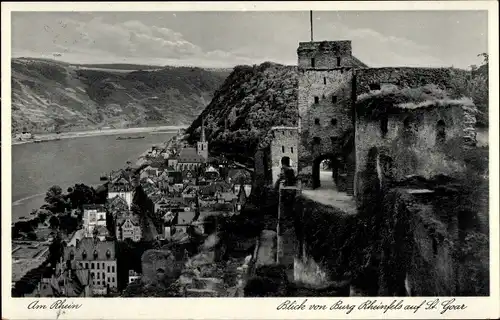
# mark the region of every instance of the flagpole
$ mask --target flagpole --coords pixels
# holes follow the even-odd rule
[[[311,42],[313,42],[313,14],[311,9],[310,14],[310,30]]]

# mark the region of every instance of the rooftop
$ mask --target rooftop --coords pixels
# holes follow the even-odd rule
[[[85,204],[84,206],[83,204],[83,209],[86,210],[98,210],[105,211],[106,209],[104,205],[100,204]]]
[[[192,147],[188,147],[181,149],[178,158],[179,163],[180,162],[195,163],[200,163],[205,161],[205,159],[201,156],[197,154],[197,149]]]
[[[70,255],[71,251],[78,260],[83,260],[82,253],[86,252],[86,260],[115,260],[115,241],[100,241],[94,238],[86,237],[77,242],[76,246],[68,246],[64,248],[64,256],[66,260],[69,260]],[[97,258],[94,258],[94,252],[97,252]],[[107,254],[109,251],[109,259]]]

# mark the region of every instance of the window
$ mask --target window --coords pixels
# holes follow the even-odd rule
[[[102,272],[102,279],[105,279],[105,274],[106,273]]]
[[[334,119],[331,119],[330,123],[332,126],[336,126],[337,124],[337,119],[333,118]]]
[[[108,277],[107,280],[108,284],[110,281],[110,277]]]
[[[82,258],[84,261],[87,257],[87,253],[88,252],[84,251],[82,253]]]
[[[325,76],[323,79],[325,81],[323,81],[326,86],[327,82],[326,77]]]
[[[111,257],[111,253],[110,250],[107,250],[106,255],[107,258],[109,259]]]
[[[94,260],[96,260],[98,256],[98,254],[97,250],[94,250],[93,256],[94,258]]]
[[[100,281],[97,281],[97,285],[100,285]]]
[[[75,252],[71,251],[69,257],[70,260],[73,260],[74,258],[74,253]]]
[[[314,68],[315,66],[315,58],[311,58],[311,67]]]
[[[94,272],[91,272],[91,278],[94,278]]]
[[[290,149],[291,149],[291,153],[295,152],[294,151],[292,146]]]
[[[315,125],[320,125],[320,119],[319,118],[315,118],[314,123],[315,121]]]
[[[112,266],[112,272],[115,272],[115,266]],[[114,281],[114,280],[113,279],[113,281]]]
[[[338,99],[337,100],[337,96],[332,96],[332,103],[337,103]]]
[[[98,263],[96,263],[97,269],[100,269],[100,264]]]
[[[314,103],[317,104],[319,103],[319,97],[315,96],[314,99]]]
[[[387,116],[383,116],[381,120],[380,125],[381,133],[384,138],[388,131],[388,118]]]
[[[317,137],[314,137],[313,140],[313,144],[318,145],[321,143],[321,138]]]
[[[337,67],[340,67],[341,63],[341,57],[337,57]]]
[[[82,269],[83,268],[83,264],[81,263],[79,263],[80,268]]]
[[[115,280],[115,277],[112,277],[112,281],[114,284]]]
[[[89,266],[88,263],[85,263],[85,269],[88,269]]]
[[[286,152],[285,151],[285,147],[283,145],[282,147],[282,153]]]
[[[438,253],[438,245],[437,241],[433,236],[432,241],[432,248],[434,256],[436,256]]]
[[[437,144],[441,144],[445,142],[446,138],[445,123],[443,120],[439,120],[437,124],[436,133],[436,142]]]
[[[370,90],[380,90],[381,88],[380,84],[378,83],[373,83],[369,85]]]
[[[95,273],[97,274],[97,279],[100,279],[100,273],[99,272]]]
[[[94,263],[92,261],[91,265],[91,269],[94,269]]]
[[[102,266],[103,271],[105,268],[105,263],[103,261]]]

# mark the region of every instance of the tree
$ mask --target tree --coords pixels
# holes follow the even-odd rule
[[[68,188],[68,198],[70,201],[72,209],[77,209],[77,208],[81,209],[83,205],[88,204],[92,204],[96,202],[96,193],[94,189],[84,184],[75,184],[74,188]]]
[[[55,216],[51,216],[51,218],[49,220],[49,224],[51,229],[56,229],[60,226],[60,222],[58,218]]]
[[[46,220],[48,216],[48,213],[45,211],[40,210],[39,212],[38,210],[38,218],[40,222],[40,223],[44,223]]]
[[[67,205],[64,199],[62,188],[56,185],[55,185],[48,189],[45,197],[45,201],[48,205],[49,210],[53,212],[54,213],[64,212],[66,208]]]

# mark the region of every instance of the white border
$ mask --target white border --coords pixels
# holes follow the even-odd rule
[[[176,319],[184,318],[199,319],[299,319],[363,318],[413,318],[426,319],[447,317],[468,319],[479,318],[496,318],[500,317],[499,304],[499,254],[497,245],[499,241],[498,192],[498,105],[498,5],[496,1],[405,1],[329,2],[323,1],[303,2],[201,2],[168,3],[146,2],[135,3],[83,2],[61,2],[1,3],[2,55],[2,186],[2,319],[45,319],[49,318],[90,319]],[[57,315],[56,310],[28,310],[27,305],[34,298],[18,298],[14,299],[10,298],[11,268],[11,189],[11,149],[10,128],[11,124],[10,107],[10,11],[299,11],[303,11],[312,10],[367,11],[374,10],[489,10],[489,21],[490,105],[490,238],[490,287],[491,296],[484,298],[457,298],[457,302],[466,304],[468,309],[458,312],[449,312],[443,316],[436,312],[422,310],[415,314],[402,311],[394,311],[384,314],[380,311],[355,311],[348,315],[341,311],[277,311],[276,307],[286,299],[282,298],[250,299],[214,298],[169,298],[67,299],[67,302],[83,304],[79,310],[68,310],[63,314]],[[316,303],[330,305],[339,298],[308,298]],[[367,298],[345,298],[343,302],[359,304]],[[426,298],[405,298],[403,302],[417,304]],[[375,298],[379,301],[392,301],[394,298]],[[48,304],[56,299],[39,299]]]

